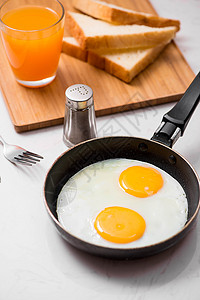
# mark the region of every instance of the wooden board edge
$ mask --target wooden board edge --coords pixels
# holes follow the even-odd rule
[[[136,110],[142,108],[148,107],[152,107],[156,109],[155,105],[158,105],[166,103],[178,101],[182,96],[184,94],[176,94],[169,97],[161,97],[157,99],[147,99],[146,101],[142,102],[138,102],[125,105],[122,107],[116,106],[112,108],[109,108],[96,111],[95,112],[96,117],[99,117],[114,114],[121,113],[132,110]],[[37,129],[50,127],[63,124],[64,120],[64,117],[60,118],[54,119],[38,123],[34,123],[23,125],[21,125],[13,124],[16,131],[18,133],[35,130]]]
[[[176,41],[173,40],[172,42],[173,42],[175,46],[181,57],[187,66],[190,71],[193,75],[193,77],[191,81],[195,78],[196,75],[195,74],[187,60],[181,51],[179,47],[176,42]]]
[[[122,107],[120,106],[121,107],[116,106],[112,108],[102,109],[96,111],[96,117],[97,117],[114,114],[117,113],[121,113],[133,110],[135,110],[148,107],[153,107],[155,110],[157,105],[178,101],[182,97],[184,93],[179,93],[181,94],[174,94],[170,96],[165,97],[161,97],[154,99],[148,99],[142,102],[138,102],[132,103],[127,104]]]
[[[13,124],[14,126],[15,122],[16,122],[13,114],[8,101],[5,93],[3,88],[1,84],[0,85],[0,90],[2,95],[3,101],[4,99],[4,104],[5,104],[10,117]]]
[[[60,117],[62,118],[53,119],[38,123],[32,123],[24,125],[18,125],[13,123],[15,129],[17,133],[20,133],[34,130],[39,129],[50,127],[63,124],[64,122],[64,117]]]

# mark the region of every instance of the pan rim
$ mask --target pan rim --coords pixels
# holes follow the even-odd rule
[[[186,231],[189,226],[193,223],[197,216],[199,212],[200,208],[200,180],[199,176],[194,168],[188,160],[182,155],[177,151],[159,142],[145,138],[138,137],[124,136],[107,136],[105,137],[101,137],[95,138],[85,141],[82,142],[68,149],[58,156],[53,163],[46,174],[44,183],[43,188],[44,203],[48,213],[51,218],[54,222],[59,227],[70,236],[79,241],[83,243],[96,248],[103,249],[107,250],[108,249],[111,251],[120,251],[125,252],[134,251],[138,251],[142,249],[150,249],[153,247],[157,247],[162,244],[166,243],[170,240],[171,240],[183,232]],[[126,138],[141,139],[144,141],[150,142],[171,150],[172,151],[184,160],[191,169],[193,172],[197,180],[199,189],[199,195],[198,204],[193,215],[192,216],[186,223],[183,228],[173,235],[168,238],[161,241],[157,243],[151,244],[146,246],[138,247],[125,248],[117,247],[114,248],[109,246],[103,246],[88,242],[72,234],[65,228],[62,225],[58,220],[53,214],[50,209],[46,199],[45,192],[45,188],[48,176],[53,167],[57,162],[60,159],[70,151],[79,146],[80,145],[86,144],[96,140],[109,139],[111,138]]]

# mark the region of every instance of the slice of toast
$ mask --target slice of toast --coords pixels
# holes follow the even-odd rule
[[[64,37],[63,39],[62,48],[62,52],[63,52],[71,56],[83,61],[87,61],[88,53],[88,51],[81,48],[78,43],[75,39],[76,38],[70,37]]]
[[[177,26],[174,26],[159,28],[150,27],[142,25],[115,25],[99,20],[93,18],[80,13],[76,13],[68,11],[66,14],[66,24],[71,34],[71,35],[75,37],[82,49],[115,49],[134,48],[153,47],[159,44],[164,43],[170,40],[174,37],[177,30]]]
[[[159,27],[176,26],[179,31],[180,27],[180,21],[172,19],[164,18],[154,15],[136,11],[128,9],[112,4],[103,1],[95,0],[73,0],[73,6],[77,9],[81,11],[86,14],[99,19],[123,25],[133,24],[144,25],[154,27]]]
[[[124,81],[128,83],[137,75],[156,59],[159,54],[163,50],[167,43],[151,48],[145,49],[123,49],[106,51],[104,50],[89,50],[87,53],[87,61],[92,65],[106,71],[110,74],[115,76]],[[63,40],[63,52],[74,57],[78,58],[82,60],[82,55],[78,57],[81,51],[86,51],[79,47],[77,42],[71,37],[65,37]]]

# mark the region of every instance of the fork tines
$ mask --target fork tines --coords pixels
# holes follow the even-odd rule
[[[25,153],[24,151],[22,156],[22,154],[17,156],[18,157],[15,157],[16,162],[19,163],[24,164],[22,165],[32,166],[32,164],[37,164],[35,163],[40,162],[41,158],[42,160],[43,158],[42,156],[35,153],[29,151],[25,151]]]

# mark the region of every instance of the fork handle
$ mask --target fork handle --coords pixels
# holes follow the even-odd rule
[[[0,141],[4,146],[6,143],[0,134]]]

